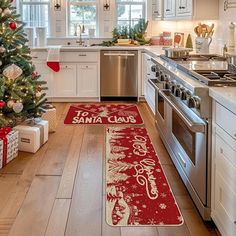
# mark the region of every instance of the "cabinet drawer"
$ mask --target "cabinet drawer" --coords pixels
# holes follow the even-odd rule
[[[46,51],[41,52],[35,51],[31,51],[31,56],[33,61],[44,61],[44,63],[47,59],[48,52]]]
[[[218,171],[222,174],[229,185],[232,186],[233,191],[236,193],[236,146],[236,142],[231,142],[227,139],[228,140],[223,139],[222,130],[221,132],[219,127],[216,133],[215,142],[216,158],[215,156],[216,162],[216,167]],[[231,144],[235,144],[233,145],[231,147]]]
[[[95,52],[84,52],[80,51],[82,52],[61,52],[61,61],[64,62],[98,62],[99,60],[99,53]]]
[[[216,170],[216,176],[215,183],[216,181],[215,190],[215,203],[213,215],[216,215],[217,219],[220,223],[222,233],[224,233],[224,235],[228,235],[231,236],[236,235],[236,223],[235,225],[236,217],[236,196],[222,176]]]
[[[233,113],[227,109],[223,106],[218,103],[216,103],[215,112],[216,115],[215,116],[216,123],[221,127],[236,140],[236,114]]]

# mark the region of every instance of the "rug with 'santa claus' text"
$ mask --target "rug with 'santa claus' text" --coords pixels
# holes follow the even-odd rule
[[[77,105],[72,105],[69,109],[68,113],[64,122],[64,124],[143,124],[143,122],[137,107],[135,104],[81,104]]]
[[[109,225],[114,226],[177,226],[183,224],[183,218],[177,205],[160,163],[149,137],[145,128],[140,128],[112,127],[106,129],[106,220]]]

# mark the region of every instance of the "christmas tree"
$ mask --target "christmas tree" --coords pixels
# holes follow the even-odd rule
[[[24,23],[20,21],[20,15],[16,13],[16,8],[12,6],[13,0],[0,0],[0,127],[13,126],[15,125],[17,120],[23,120],[29,118],[33,118],[40,117],[43,111],[41,106],[46,102],[45,95],[42,91],[48,88],[42,86],[47,83],[39,80],[40,76],[36,72],[31,60],[30,53],[30,49],[26,46],[27,40],[23,30]]]

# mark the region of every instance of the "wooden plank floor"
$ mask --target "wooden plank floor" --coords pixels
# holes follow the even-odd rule
[[[105,126],[99,125],[79,125],[75,126],[71,125],[64,125],[63,122],[68,110],[70,104],[62,103],[56,104],[57,110],[57,131],[50,135],[49,141],[35,154],[22,153],[13,161],[0,171],[0,236],[45,236],[123,236],[186,236],[190,235],[195,236],[200,236],[217,235],[214,226],[207,224],[203,222],[177,172],[174,167],[166,150],[155,128],[153,118],[146,104],[142,103],[138,104],[141,113],[145,124],[168,179],[185,220],[184,226],[176,227],[113,227],[106,224],[105,219],[105,189],[103,167],[105,130]]]

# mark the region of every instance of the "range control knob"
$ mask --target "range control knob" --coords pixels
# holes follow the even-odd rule
[[[200,99],[198,97],[194,96],[193,96],[189,98],[187,103],[189,108],[196,108],[196,109],[200,108]]]
[[[170,82],[170,88],[172,93],[174,94],[175,92],[176,84],[176,80],[174,80]]]
[[[152,65],[151,67],[151,71],[155,73],[157,70],[157,66],[156,65]]]
[[[182,86],[180,85],[176,85],[175,89],[175,93],[173,94],[177,97],[180,97],[182,92]]]
[[[170,81],[166,81],[165,88],[166,89],[171,89]]]
[[[187,98],[185,87],[184,89],[182,86],[181,91],[181,95],[180,96],[181,100],[186,100]]]
[[[160,76],[160,81],[165,81],[165,76],[162,72]]]

